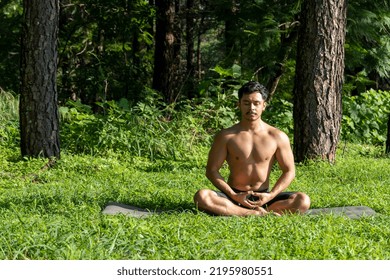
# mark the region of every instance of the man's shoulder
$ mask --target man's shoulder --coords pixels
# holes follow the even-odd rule
[[[239,132],[237,126],[235,125],[232,126],[227,128],[222,129],[217,133],[215,134],[214,138],[214,142],[220,144],[226,143]]]
[[[278,128],[270,125],[268,123],[267,125],[267,129],[270,134],[276,134],[274,135],[284,134],[284,132]]]
[[[269,126],[268,131],[269,135],[271,135],[275,140],[279,142],[279,141],[284,142],[289,142],[289,138],[287,134],[278,128],[277,127]]]
[[[289,141],[289,138],[287,134],[278,128],[266,123],[262,123],[265,125],[264,130],[266,131],[267,135],[271,137],[277,141]]]
[[[224,136],[227,136],[237,134],[240,132],[240,129],[238,124],[236,124],[230,127],[226,128],[225,128],[219,131],[220,132],[216,135]]]

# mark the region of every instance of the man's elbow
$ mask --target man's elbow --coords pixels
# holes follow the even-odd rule
[[[212,170],[206,169],[205,175],[207,179],[208,178],[210,180],[212,172],[210,171]]]
[[[293,178],[294,180],[296,175],[295,169],[288,169],[283,171],[284,176],[289,178],[292,182]]]
[[[216,177],[215,176],[215,171],[213,169],[207,168],[206,169],[206,173],[205,171],[206,178],[210,180],[211,182],[212,178]]]
[[[291,170],[290,173],[291,180],[295,179],[296,175],[295,169],[293,170]]]

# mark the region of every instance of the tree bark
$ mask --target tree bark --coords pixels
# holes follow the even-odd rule
[[[339,141],[340,125],[342,116],[341,99],[344,70],[344,47],[346,27],[346,12],[347,0],[338,1],[324,0],[313,1],[307,0],[302,4],[301,25],[299,33],[294,94],[294,152],[296,161],[301,162],[307,159],[325,159],[331,162],[335,160],[337,146]]]
[[[52,157],[60,158],[59,121],[57,98],[56,78],[57,64],[57,45],[59,10],[59,0],[24,0],[24,22],[22,40],[21,73],[20,119],[21,151],[22,155],[35,157],[40,156],[51,158]]]

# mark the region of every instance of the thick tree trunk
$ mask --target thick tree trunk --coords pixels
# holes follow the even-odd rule
[[[305,0],[302,7],[301,28],[299,32],[296,72],[294,95],[294,152],[296,161],[301,162],[307,159],[313,159],[317,158],[326,159],[331,162],[335,161],[336,150],[339,140],[341,117],[342,119],[341,99],[344,69],[344,50],[347,0],[334,1],[328,0],[311,1]]]
[[[21,142],[21,152],[23,156],[60,157],[59,128],[59,120],[57,104],[56,74],[57,68],[57,43],[59,4],[58,0],[24,0],[24,27],[22,41],[21,74],[20,122]]]

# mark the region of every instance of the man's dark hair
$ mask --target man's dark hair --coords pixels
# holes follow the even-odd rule
[[[239,89],[238,94],[239,100],[241,100],[242,96],[245,94],[250,94],[254,92],[259,92],[262,96],[263,100],[268,101],[269,93],[269,91],[263,85],[256,81],[250,81],[246,83]]]

